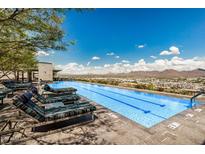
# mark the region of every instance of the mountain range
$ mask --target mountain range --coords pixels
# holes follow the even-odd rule
[[[180,77],[185,78],[204,77],[205,77],[205,71],[204,69],[200,69],[189,71],[179,71],[171,69],[167,70],[161,71],[136,71],[128,73],[123,73],[113,74],[113,73],[101,75],[94,74],[84,75],[70,75],[68,76],[83,77],[116,77],[116,78],[118,77],[127,78],[125,77],[132,78],[146,78],[150,77],[157,78],[176,78]]]

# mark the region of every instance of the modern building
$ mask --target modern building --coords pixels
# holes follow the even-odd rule
[[[15,79],[22,81],[26,81],[39,82],[41,80],[46,81],[50,81],[57,80],[58,76],[57,77],[57,73],[62,70],[55,69],[52,63],[46,62],[39,62],[36,68],[33,68],[26,72],[22,71],[18,71],[16,75],[12,72],[6,76],[0,79],[2,80],[13,79],[17,78]],[[1,70],[0,73],[1,75]]]

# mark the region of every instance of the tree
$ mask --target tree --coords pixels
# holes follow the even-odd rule
[[[21,51],[17,53],[13,52],[8,52],[2,57],[0,57],[0,61],[2,61],[6,59],[9,59],[9,61],[4,63],[4,65],[0,65],[0,70],[2,71],[2,75],[0,77],[1,78],[8,75],[11,72],[13,72],[15,77],[16,77],[16,73],[20,71],[20,70],[24,72],[28,71],[36,67],[36,65],[37,61],[35,56],[33,52],[28,50],[21,50]]]
[[[52,49],[57,50],[66,50],[66,47],[73,44],[73,41],[67,42],[63,40],[64,33],[61,27],[64,18],[64,14],[66,10],[62,9],[31,9],[27,8],[27,9],[21,8],[23,9],[0,9],[0,66],[0,70],[4,73],[0,77],[7,75],[9,71],[17,71],[20,69],[29,68],[33,67],[36,62],[35,57],[35,52],[39,50],[43,50],[47,51]]]
[[[65,11],[62,9],[0,9],[0,36],[1,34],[0,43],[0,49],[1,53],[4,52],[17,49],[26,48],[33,51],[40,50],[56,49],[57,50],[65,50],[69,43],[63,42],[63,38],[64,34],[63,30],[61,29],[61,25],[63,21],[64,16],[63,15]]]
[[[150,90],[154,90],[155,89],[155,85],[153,83],[149,83],[147,86],[147,89]]]

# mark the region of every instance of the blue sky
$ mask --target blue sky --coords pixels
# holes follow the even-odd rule
[[[175,57],[181,58],[184,60],[192,60],[197,57],[205,57],[205,9],[97,9],[90,11],[86,11],[81,13],[73,11],[67,13],[65,21],[62,26],[66,33],[65,39],[73,39],[77,42],[75,46],[69,48],[68,51],[48,52],[48,55],[43,54],[37,58],[41,61],[49,61],[64,68],[70,63],[76,63],[85,67],[90,67],[103,66],[107,64],[112,65],[119,63],[128,63],[133,65],[143,59],[147,63],[155,63],[156,60],[164,60],[171,61]]]

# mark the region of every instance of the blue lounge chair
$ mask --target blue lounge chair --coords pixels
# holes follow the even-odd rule
[[[40,95],[36,87],[32,86],[30,89],[30,90],[32,93],[34,98],[36,99],[43,104],[54,103],[58,102],[73,103],[79,100],[80,98],[81,97],[76,94],[74,94],[60,95],[59,97],[59,95],[51,97],[46,98],[42,95]]]
[[[77,90],[77,89],[71,87],[65,88],[59,88],[55,89],[50,86],[48,84],[44,85],[44,88],[42,88],[46,91],[48,91],[53,93],[57,93],[60,94],[58,93],[64,94],[62,93],[67,94],[75,94]]]
[[[70,117],[82,116],[85,114],[92,114],[96,109],[96,107],[92,105],[88,102],[77,104],[67,105],[63,107],[45,109],[35,103],[31,100],[32,96],[32,93],[27,92],[22,95],[18,96],[15,98],[13,103],[16,107],[30,116],[40,122],[44,122],[53,121],[55,124],[56,120],[67,118]],[[74,121],[77,123],[78,123],[78,121]],[[33,128],[36,129],[38,128]]]
[[[32,83],[29,82],[25,83],[18,82],[11,80],[6,80],[8,81],[4,81],[3,84],[4,86],[8,88],[14,90],[12,91],[21,90],[27,89],[32,86]]]

